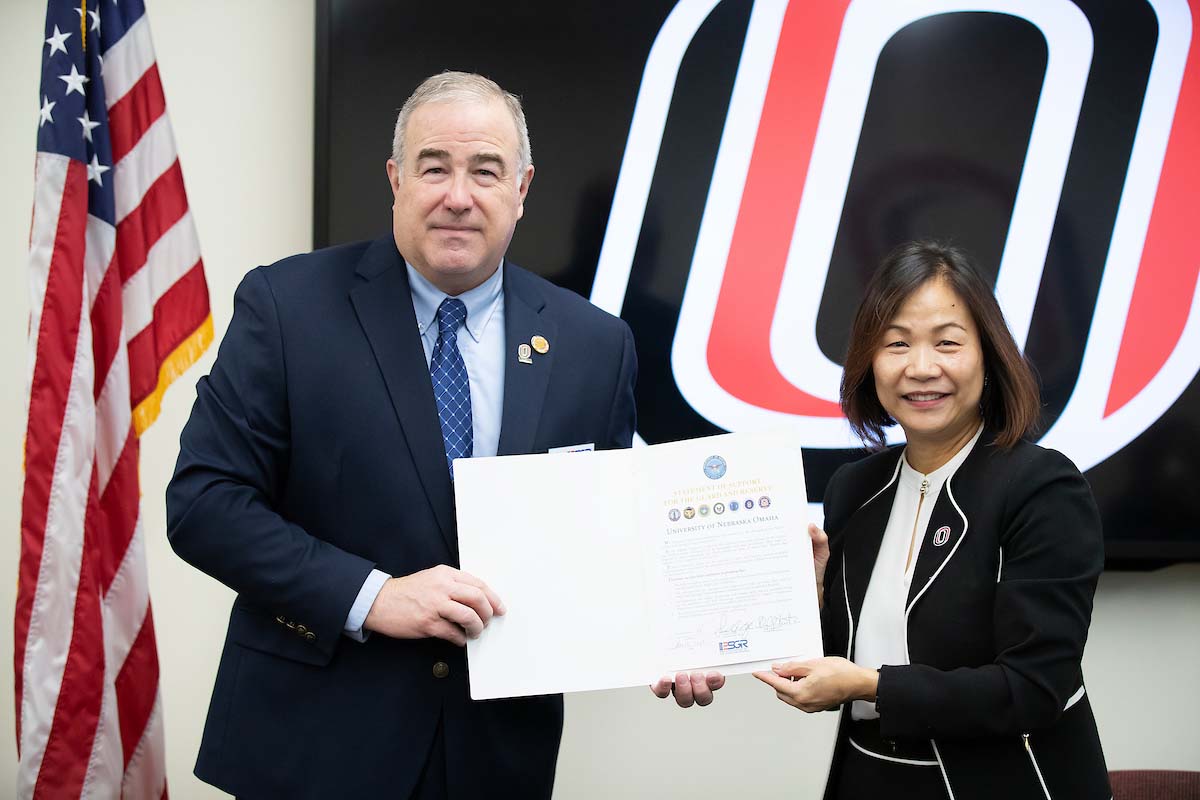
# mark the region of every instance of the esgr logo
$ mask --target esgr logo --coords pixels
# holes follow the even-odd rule
[[[718,643],[719,652],[724,653],[749,649],[749,644],[747,639],[739,639],[735,640],[723,641]]]
[[[841,371],[831,341],[821,342],[822,318],[846,314],[858,299],[832,265],[856,217],[851,195],[914,187],[911,198],[879,213],[874,237],[887,241],[890,215],[909,214],[888,244],[916,234],[970,240],[980,226],[979,241],[996,240],[996,291],[1013,333],[1063,400],[1042,443],[1066,452],[1083,470],[1099,463],[1138,436],[1171,406],[1200,370],[1200,227],[1192,222],[1200,190],[1200,60],[1190,42],[1198,11],[1182,0],[1130,3],[1119,20],[1099,3],[1040,0],[970,3],[949,0],[757,1],[752,6],[713,162],[695,167],[711,172],[670,349],[670,371],[683,402],[709,425],[729,431],[794,426],[810,449],[856,447],[836,402]],[[603,309],[622,312],[637,250],[647,231],[647,207],[667,142],[669,116],[691,43],[719,1],[681,0],[666,20],[647,59],[591,297]],[[997,54],[1029,42],[1017,65],[1033,79],[1028,95],[1005,94],[1009,76],[970,88],[988,104],[972,117],[948,118],[922,157],[919,141],[893,176],[865,168],[880,137],[871,135],[867,115],[890,107],[880,86],[897,87],[880,65],[889,58],[912,72],[911,86],[898,89],[911,113],[946,111],[926,103],[930,76],[920,65],[942,47],[894,52],[914,30],[961,21],[981,36],[981,53],[998,41]],[[966,184],[995,200],[974,222],[955,228],[955,210],[921,204],[920,188],[935,193],[942,181],[951,195]],[[1082,241],[1097,242],[1096,254],[1074,258],[1096,276],[1094,290],[1055,294],[1053,286],[1088,280],[1053,273],[1065,253],[1082,253]],[[969,162],[956,154],[973,152],[971,122],[1012,134],[985,157]],[[1142,61],[1127,66],[1109,30],[1145,30]],[[1117,118],[1104,112],[1104,97],[1126,95],[1131,111],[1116,144],[1102,137]],[[1075,324],[1078,333],[1055,331],[1038,313]],[[968,63],[952,80],[971,81],[977,65]],[[1112,185],[1109,209],[1093,184]]]

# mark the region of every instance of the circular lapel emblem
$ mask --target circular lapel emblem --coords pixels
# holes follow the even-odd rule
[[[950,527],[946,526],[942,526],[935,531],[933,538],[933,544],[940,547],[946,544],[949,538],[951,531]]]

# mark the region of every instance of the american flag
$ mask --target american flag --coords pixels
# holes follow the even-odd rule
[[[142,0],[50,0],[47,11],[39,105],[34,205],[29,258],[31,299],[28,412],[14,654],[19,758],[17,794],[21,797],[166,797],[163,722],[138,485],[139,436],[156,418],[166,386],[196,360],[213,336],[207,289]]]

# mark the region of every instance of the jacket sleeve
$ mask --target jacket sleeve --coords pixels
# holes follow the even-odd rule
[[[1086,480],[1066,457],[1054,451],[1039,450],[1030,463],[1020,465],[1009,478],[999,540],[1002,561],[994,596],[993,625],[995,661],[988,665],[943,671],[926,665],[884,666],[880,671],[877,706],[883,735],[890,737],[970,737],[1023,733],[1052,724],[1061,715],[1068,699],[1080,688],[1082,657],[1090,620],[1094,593],[1103,564],[1103,544],[1099,514]]]
[[[248,273],[235,294],[233,317],[210,375],[198,381],[196,402],[183,432],[176,470],[166,492],[168,535],[173,549],[186,561],[235,590],[243,603],[304,625],[314,636],[305,639],[320,652],[322,662],[330,659],[354,600],[374,564],[313,536],[278,512],[287,484],[291,442],[284,345],[273,295],[263,268]]]
[[[615,384],[608,429],[609,435],[609,448],[627,448],[631,446],[633,436],[636,430],[636,416],[634,388],[636,382],[638,365],[633,337],[628,325],[621,321],[622,335],[622,349],[617,377]]]

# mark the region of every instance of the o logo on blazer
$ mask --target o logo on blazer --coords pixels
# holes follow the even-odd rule
[[[875,146],[864,126],[875,84],[891,86],[877,67],[887,45],[913,45],[903,34],[911,25],[969,24],[980,38],[1012,30],[1044,40],[1045,52],[1018,62],[1029,113],[1005,141],[1024,143],[1024,152],[986,153],[984,162],[955,164],[955,149],[934,153],[928,170],[915,160],[886,162],[896,175],[875,174],[875,187],[911,183],[913,189],[939,188],[929,173],[962,168],[953,191],[1007,184],[987,221],[1003,244],[995,290],[1018,344],[1024,349],[1032,324],[1055,229],[1089,230],[1104,265],[1093,309],[1072,307],[1054,318],[1073,319],[1088,334],[1068,401],[1041,443],[1064,451],[1084,471],[1120,450],[1169,410],[1200,369],[1200,234],[1186,208],[1200,207],[1200,187],[1188,182],[1188,165],[1200,158],[1199,59],[1187,60],[1193,29],[1200,30],[1200,3],[1193,11],[1185,0],[1149,0],[1122,8],[1133,31],[1156,19],[1155,33],[1138,38],[1139,55],[1096,49],[1100,24],[1069,0],[920,0],[903,4],[885,0],[758,0],[751,9],[715,151],[706,193],[699,191],[695,219],[676,219],[667,201],[647,211],[651,190],[666,191],[655,172],[677,149],[667,118],[697,105],[712,109],[711,89],[701,105],[683,61],[706,20],[725,11],[721,0],[680,0],[664,22],[646,61],[590,300],[616,315],[623,310],[640,241],[659,241],[663,230],[696,230],[696,240],[670,274],[686,274],[667,371],[652,392],[673,399],[658,432],[651,414],[643,416],[640,440],[659,441],[711,432],[785,426],[798,431],[805,448],[839,449],[858,446],[837,404],[841,369],[818,340],[818,314],[857,303],[829,267],[843,218],[858,150]],[[1129,73],[1121,59],[1133,59],[1143,97],[1120,118],[1129,161],[1088,157],[1104,115],[1079,116],[1094,64],[1104,64],[1105,73]],[[1109,182],[1105,214],[1080,214],[1081,174]],[[629,319],[638,338],[662,323],[663,307],[647,313],[631,306]],[[983,71],[961,76],[976,96],[1001,101],[996,77],[974,88]],[[927,213],[913,202],[888,207],[897,215]],[[891,108],[925,100],[906,94],[892,101]],[[993,166],[1012,170],[989,175],[968,173]],[[639,333],[637,313],[656,314]],[[974,135],[964,129],[938,132],[948,138]],[[639,270],[657,269],[649,256],[637,260]],[[1091,300],[1066,297],[1054,300],[1069,307]],[[920,54],[904,50],[905,63],[919,63]],[[690,409],[694,421],[680,424],[678,413]],[[692,101],[674,104],[676,92]]]
[[[951,531],[950,527],[946,526],[940,526],[935,532],[933,538],[933,544],[939,547],[945,545],[950,537]]]

